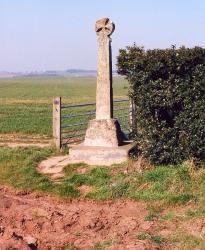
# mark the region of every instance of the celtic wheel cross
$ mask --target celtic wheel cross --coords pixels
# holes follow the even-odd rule
[[[111,40],[110,35],[114,32],[115,26],[109,18],[103,18],[96,21],[95,27],[96,35],[97,33],[98,55],[97,80],[96,97],[96,119],[113,119],[113,102],[112,79],[112,65]]]
[[[97,34],[98,35],[103,34],[107,34],[105,35],[110,36],[114,31],[115,27],[114,23],[111,22],[109,18],[103,18],[97,21],[95,26],[95,30]]]

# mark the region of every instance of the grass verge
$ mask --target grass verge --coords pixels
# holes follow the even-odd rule
[[[17,188],[30,189],[36,191],[41,191],[52,192],[59,195],[69,197],[84,197],[96,200],[127,198],[135,200],[142,200],[148,202],[158,202],[162,208],[163,205],[170,206],[177,204],[185,204],[190,201],[195,202],[199,201],[203,204],[205,187],[205,170],[203,169],[193,172],[185,165],[180,165],[175,167],[171,166],[159,166],[154,169],[145,171],[141,173],[136,172],[126,173],[126,164],[119,165],[119,169],[115,164],[113,167],[103,167],[88,166],[85,164],[70,164],[64,168],[65,176],[56,183],[51,182],[48,176],[44,176],[36,171],[36,167],[39,162],[49,156],[56,154],[55,150],[48,148],[40,149],[36,147],[20,148],[13,149],[5,147],[0,147],[0,183],[11,185]],[[151,208],[146,220],[155,220],[157,212],[155,206],[155,210]],[[204,209],[202,205],[199,211],[191,211],[187,212],[189,216],[199,215],[204,214]],[[90,191],[84,194],[78,189],[83,186],[90,188]]]

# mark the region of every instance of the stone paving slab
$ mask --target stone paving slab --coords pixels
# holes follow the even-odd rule
[[[50,175],[52,179],[56,179],[63,176],[63,168],[70,163],[69,156],[70,155],[64,155],[60,156],[52,156],[43,161],[38,165],[37,169],[40,173],[44,174],[48,174]]]

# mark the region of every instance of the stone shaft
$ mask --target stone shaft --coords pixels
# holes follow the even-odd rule
[[[111,61],[111,55],[110,38],[107,36],[99,36],[98,39],[98,63],[97,78],[96,99],[96,119],[108,119],[112,118],[113,114],[112,109],[112,101],[113,103],[112,96],[112,82]]]
[[[110,36],[114,30],[114,25],[108,18],[104,18],[99,20],[96,22],[96,28],[98,48],[98,58],[97,77],[96,100],[96,119],[109,119],[113,118],[113,102],[112,79],[112,64],[111,45],[111,41]]]

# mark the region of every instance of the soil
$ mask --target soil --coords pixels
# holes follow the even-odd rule
[[[28,135],[16,133],[17,134],[14,133],[10,134],[0,134],[0,146],[7,146],[12,148],[19,147],[37,146],[42,148],[44,147],[48,147],[52,145],[52,141],[49,137],[41,135]]]
[[[124,201],[117,201],[97,202],[82,200],[64,200],[44,194],[34,193],[23,191],[17,191],[8,187],[0,187],[0,250],[13,249],[17,250],[32,249],[50,250],[63,249],[67,246],[74,246],[74,249],[90,249],[98,243],[109,242],[110,246],[105,249],[159,249],[159,246],[148,240],[138,240],[136,236],[138,232],[152,230],[154,222],[144,221],[144,217],[148,214],[145,206],[142,202]]]
[[[177,230],[197,236],[201,235],[205,233],[205,218],[195,218],[194,220],[184,222],[180,219],[146,221],[145,218],[148,214],[145,203],[126,200],[117,200],[102,202],[98,202],[86,200],[71,200],[54,197],[48,194],[19,190],[18,191],[10,187],[0,186],[0,250],[44,250],[76,249],[83,250],[89,249],[130,250],[134,249],[138,250],[153,249],[180,249],[176,247],[172,248],[168,245],[168,241],[163,243],[157,243],[149,239],[138,240],[137,235],[143,231],[148,235],[161,235],[161,237],[168,239],[171,235],[175,234]],[[188,207],[179,207],[174,209],[177,214],[183,213]]]

